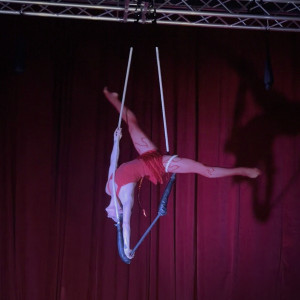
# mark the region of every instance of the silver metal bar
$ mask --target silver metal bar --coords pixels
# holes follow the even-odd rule
[[[293,31],[300,32],[300,1],[278,1],[265,0],[262,2],[250,0],[224,1],[219,0],[215,1],[211,1],[200,0],[197,6],[190,5],[187,0],[181,0],[176,3],[169,1],[157,3],[155,8],[156,16],[156,23],[164,25],[197,26],[209,27],[247,29],[262,30],[269,29],[275,31]],[[0,0],[0,14],[36,16],[94,20],[126,22],[138,21],[135,14],[137,11],[141,13],[143,18],[139,21],[147,24],[152,22],[147,15],[148,9],[143,2],[138,9],[136,2],[133,4],[128,0],[124,0],[121,7],[119,1],[106,0],[108,1],[98,1],[98,5],[88,4],[82,0],[82,2],[59,2],[24,0]]]
[[[156,10],[156,14],[170,14],[174,15],[197,16],[213,16],[217,17],[236,18],[246,18],[272,20],[279,20],[296,21],[300,21],[300,15],[295,17],[291,16],[281,16],[261,15],[241,14],[231,13],[211,12],[193,11],[189,11],[169,9],[160,9]],[[88,5],[83,6],[75,4],[70,4],[62,5],[62,3],[56,3],[60,5],[56,5],[52,2],[48,2],[44,5],[48,5],[48,3],[52,6],[67,7],[89,8],[99,10],[123,11],[125,11],[123,7],[110,6],[106,6],[98,5],[100,6]],[[19,4],[24,2],[24,4],[30,2],[35,5],[35,1],[8,1],[10,2],[17,3]],[[136,12],[136,8],[130,7],[128,9],[129,12]],[[9,2],[4,0],[0,0],[0,2]]]
[[[300,21],[300,16],[290,17],[292,16],[279,16],[277,17],[273,16],[245,14],[241,14],[231,13],[229,14],[216,12],[212,12],[192,11],[194,12],[189,11],[175,10],[163,9],[159,9],[161,10],[156,10],[157,13],[166,14],[181,14],[191,16],[214,16],[219,17],[240,18],[246,18],[259,19],[280,20]]]
[[[35,5],[46,6],[66,7],[75,8],[82,8],[93,9],[98,10],[96,9],[102,10],[107,9],[123,11],[124,9],[123,7],[104,5],[97,5],[83,4],[73,3],[57,2],[37,1],[31,1],[23,0],[25,1],[19,0],[0,0],[0,3],[10,3],[22,5],[23,4]]]

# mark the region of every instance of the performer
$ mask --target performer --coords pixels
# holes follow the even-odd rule
[[[122,136],[121,129],[117,129],[114,134],[114,144],[111,156],[111,161],[106,188],[106,193],[112,197],[110,203],[106,209],[108,216],[117,222],[115,203],[113,199],[113,172],[115,169],[115,188],[118,200],[117,202],[119,215],[122,215],[123,225],[124,251],[127,257],[131,259],[130,252],[130,224],[131,212],[134,202],[134,190],[138,181],[143,177],[145,177],[155,184],[162,183],[164,174],[168,172],[173,173],[195,173],[210,178],[214,178],[239,175],[251,178],[255,178],[260,175],[260,171],[256,168],[248,168],[242,167],[232,168],[210,167],[191,159],[160,154],[157,148],[141,129],[133,112],[124,106],[122,114],[122,118],[126,123],[134,146],[140,156],[138,158],[121,165],[116,169],[114,157],[118,156],[119,146],[119,141]],[[118,94],[110,92],[107,88],[104,88],[104,95],[119,113],[121,109],[121,103],[118,98]]]

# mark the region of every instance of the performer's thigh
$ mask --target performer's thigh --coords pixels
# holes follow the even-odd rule
[[[198,173],[204,167],[202,163],[194,161],[194,160],[186,158],[178,157],[177,155],[170,163],[168,168],[168,172],[173,173]],[[165,168],[171,156],[165,155],[163,157],[163,164]]]
[[[132,127],[131,129],[130,127],[130,132],[131,138],[133,142],[134,146],[139,154],[142,154],[148,151],[158,150],[157,149],[157,147],[155,145],[147,136],[139,127]]]

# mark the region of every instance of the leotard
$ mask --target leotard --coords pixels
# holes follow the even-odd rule
[[[137,159],[121,164],[118,168],[115,173],[115,181],[117,185],[117,196],[121,188],[121,187],[129,183],[137,182],[143,177],[145,177],[155,184],[159,183],[163,183],[163,176],[165,173],[164,167],[162,161],[162,156],[159,152],[155,150],[156,151],[149,151],[140,155]],[[107,183],[107,189],[111,193],[109,186]],[[111,174],[109,181],[113,179]]]

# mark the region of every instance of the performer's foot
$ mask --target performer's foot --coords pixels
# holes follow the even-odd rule
[[[119,97],[118,93],[112,92],[109,91],[107,87],[106,86],[103,90],[103,92],[105,96],[112,105],[116,108],[118,112],[120,112],[122,103],[121,102],[119,99]],[[122,116],[123,120],[129,125],[130,128],[130,124],[128,123],[137,123],[136,117],[135,116],[132,111],[130,111],[125,105],[123,108],[123,112]]]
[[[115,103],[115,101],[118,101],[119,103],[118,93],[112,92],[109,91],[107,87],[106,86],[103,90],[103,92],[106,97],[111,103]]]
[[[246,174],[244,175],[250,178],[257,178],[261,173],[261,171],[259,169],[255,168],[246,168],[245,171]]]
[[[111,204],[105,209],[107,213],[107,217],[113,219],[117,224],[118,220],[116,213],[115,206]],[[122,218],[123,211],[122,208],[118,207],[119,218]]]

